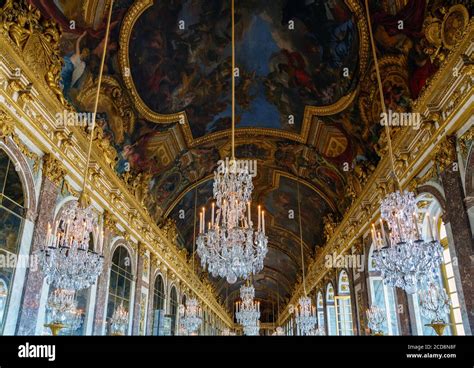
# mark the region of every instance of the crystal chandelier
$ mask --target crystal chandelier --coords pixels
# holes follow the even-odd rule
[[[304,336],[305,335],[309,335],[312,330],[314,330],[317,322],[316,311],[315,307],[312,304],[311,298],[307,297],[305,278],[304,258],[303,249],[302,226],[301,216],[300,191],[300,184],[298,179],[297,184],[297,190],[298,212],[299,227],[300,237],[300,245],[302,268],[303,284],[304,296],[300,297],[298,305],[291,311],[295,313],[295,320],[300,334]]]
[[[213,194],[215,201],[212,205],[210,221],[206,224],[206,213],[204,207],[200,215],[200,225],[197,243],[197,250],[203,268],[207,267],[212,276],[226,278],[228,283],[235,283],[238,278],[245,279],[263,269],[263,261],[268,251],[267,246],[268,240],[265,234],[265,222],[264,213],[259,206],[258,215],[258,228],[254,232],[251,218],[250,203],[253,186],[249,162],[235,159],[235,74],[232,72],[232,119],[231,140],[232,154],[230,160],[221,161],[214,175]],[[232,0],[232,70],[235,71],[235,43],[234,0]]]
[[[195,298],[186,299],[186,305],[180,305],[180,321],[183,328],[188,334],[192,334],[196,332],[200,326],[202,322],[201,313],[201,309],[198,302]]]
[[[69,320],[70,314],[76,310],[76,304],[74,298],[74,291],[63,289],[55,289],[49,296],[47,302],[47,310],[49,313],[49,318],[52,323],[60,323],[64,324]]]
[[[115,309],[110,322],[110,327],[111,335],[121,336],[126,335],[129,321],[129,313],[123,305],[123,302]]]
[[[235,315],[238,323],[242,325],[244,329],[244,333],[247,335],[258,335],[259,331],[260,324],[259,320],[260,316],[260,302],[254,301],[255,293],[255,289],[251,284],[241,286],[240,293],[241,301],[236,303],[236,311]]]
[[[383,328],[382,326],[386,319],[384,310],[378,307],[378,306],[373,305],[368,309],[366,310],[366,314],[368,322],[368,326],[374,335],[383,335]]]
[[[295,320],[301,335],[309,335],[311,331],[315,329],[315,326],[317,322],[316,311],[315,307],[312,304],[311,298],[304,296],[299,298],[299,302],[294,310],[295,316]]]
[[[431,283],[428,289],[419,291],[420,305],[422,314],[427,318],[433,321],[432,323],[445,323],[445,319],[450,312],[450,308],[451,302],[444,288],[440,288],[439,284]]]
[[[443,257],[443,249],[440,243],[434,237],[428,215],[428,226],[431,236],[431,240],[425,241],[421,238],[416,217],[416,201],[413,193],[407,191],[390,193],[381,203],[381,219],[379,223],[379,231],[372,225],[372,236],[375,247],[373,255],[376,269],[380,271],[385,284],[403,289],[408,293],[415,293],[419,287],[426,285],[435,278]],[[389,232],[388,237],[386,236],[384,222],[388,225]]]
[[[76,309],[75,292],[71,290],[61,289],[55,289],[48,297],[46,309],[47,309],[49,323],[44,326],[49,327],[53,335],[58,335],[59,331],[66,327],[68,327],[75,332],[82,324],[82,315],[81,311]]]
[[[37,252],[38,257],[47,282],[56,288],[72,290],[79,290],[87,288],[94,284],[103,268],[103,256],[89,249],[90,236],[97,224],[97,217],[90,207],[83,209],[77,202],[73,202],[71,206],[63,211],[62,217],[58,223],[58,231],[56,236],[52,236],[50,224],[48,227],[48,233],[46,241],[46,246]]]
[[[415,293],[421,285],[425,284],[437,274],[437,270],[442,259],[442,246],[432,237],[431,241],[423,241],[420,236],[416,219],[416,203],[414,194],[410,192],[401,190],[401,185],[396,173],[389,124],[386,123],[385,130],[388,146],[388,155],[390,160],[391,172],[398,186],[398,190],[386,196],[381,203],[381,210],[380,232],[376,233],[374,225],[372,229],[372,237],[377,250],[374,252],[375,268],[381,272],[385,284],[403,289],[408,293]],[[387,115],[382,83],[370,18],[368,0],[365,3],[370,37],[382,112]],[[388,239],[385,235],[384,222],[387,223],[389,231]]]
[[[253,230],[253,224],[250,218],[250,205],[248,201],[248,217],[244,216],[245,212],[238,214],[240,205],[238,201],[223,201],[221,208],[217,207],[216,212],[214,204],[212,205],[211,220],[208,224],[207,233],[205,229],[205,208],[200,214],[200,232],[197,241],[197,251],[203,267],[207,266],[208,270],[213,276],[226,278],[228,283],[235,283],[238,278],[247,278],[251,275],[257,273],[263,269],[263,262],[268,250],[268,239],[265,234],[265,222],[264,211],[259,208],[258,213],[258,227],[256,231]]]

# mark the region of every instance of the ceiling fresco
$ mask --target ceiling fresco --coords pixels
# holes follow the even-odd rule
[[[359,45],[357,28],[354,16],[343,0],[306,2],[302,1],[264,0],[254,1],[239,1],[236,6],[236,64],[239,69],[239,76],[236,88],[237,102],[237,128],[254,127],[280,129],[300,132],[305,106],[327,106],[336,102],[355,88],[357,79]],[[129,45],[129,55],[132,78],[141,99],[153,111],[159,114],[172,114],[185,111],[194,139],[230,127],[230,66],[231,62],[230,31],[230,3],[219,0],[179,1],[164,0],[156,2],[142,13],[133,27]],[[347,68],[348,78],[342,78],[343,68]],[[294,122],[289,123],[289,115],[294,116]],[[183,22],[183,31],[179,26],[179,21]]]
[[[252,203],[264,205],[268,212],[269,251],[263,272],[255,276],[256,292],[268,322],[275,316],[277,305],[283,305],[301,274],[296,181],[300,180],[305,265],[309,262],[319,247],[324,245],[324,217],[330,213],[338,221],[356,198],[384,152],[384,134],[379,123],[380,111],[373,64],[370,56],[364,2],[359,0],[236,0],[236,64],[239,69],[236,94],[237,106],[236,157],[257,160],[258,168]],[[116,0],[112,16],[112,26],[100,98],[97,143],[103,150],[111,165],[135,194],[140,187],[140,201],[160,226],[168,217],[176,221],[180,246],[192,251],[194,188],[198,191],[198,206],[209,205],[212,195],[212,175],[218,160],[230,154],[230,2],[214,0]],[[385,104],[396,111],[408,111],[438,68],[442,54],[426,29],[444,16],[445,10],[455,3],[464,3],[472,15],[472,2],[444,0],[370,0],[370,7],[377,51],[379,55]],[[64,61],[60,86],[68,102],[78,111],[92,111],[101,54],[104,46],[107,0],[28,0],[46,16],[55,19],[62,27],[61,52]],[[229,286],[225,281],[210,278],[217,292],[230,308],[238,297],[239,282]],[[288,210],[295,210],[295,219],[288,219]],[[403,19],[403,30],[396,26]],[[342,75],[347,66],[348,78]]]

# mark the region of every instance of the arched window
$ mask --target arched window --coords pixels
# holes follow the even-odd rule
[[[336,315],[334,297],[335,297],[334,293],[334,289],[331,283],[330,282],[327,286],[326,295],[326,305],[328,324],[328,335],[336,335],[337,333]]]
[[[115,310],[121,305],[130,313],[131,290],[133,277],[131,263],[131,258],[127,249],[123,246],[118,246],[113,253],[111,270],[110,275],[108,300],[107,309],[107,321],[109,321],[113,316]],[[110,334],[110,323],[107,324],[108,329],[107,333]]]
[[[170,307],[171,327],[171,334],[174,335],[176,334],[177,317],[178,305],[178,298],[176,289],[174,286],[171,288],[170,297]]]
[[[316,302],[317,307],[317,311],[318,327],[324,330],[325,326],[324,311],[324,304],[323,295],[321,291],[319,291],[317,295]]]
[[[0,259],[3,260],[4,266],[0,268],[0,332],[3,332],[4,325],[11,293],[15,269],[15,264],[10,265],[9,260],[17,258],[25,214],[25,201],[22,183],[13,163],[10,159],[6,152],[0,149]]]
[[[349,283],[349,279],[348,275],[346,271],[341,271],[339,276],[338,285],[338,294],[335,298],[336,304],[337,330],[339,335],[353,335],[351,301]]]
[[[157,275],[155,281],[154,285],[153,300],[153,328],[152,335],[157,336],[163,334],[163,327],[165,311],[165,294],[164,281],[161,275]]]
[[[398,320],[395,293],[394,288],[384,284],[379,271],[375,270],[375,265],[373,257],[373,252],[374,248],[372,244],[369,254],[369,270],[370,300],[371,306],[376,306],[385,312],[385,320],[382,325],[382,330],[385,335],[399,335]]]

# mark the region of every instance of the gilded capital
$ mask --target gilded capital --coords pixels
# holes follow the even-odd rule
[[[434,159],[438,166],[441,173],[447,168],[447,166],[451,164],[457,160],[456,149],[456,136],[447,136],[439,142],[436,148]]]
[[[116,231],[116,227],[117,221],[116,217],[108,211],[106,210],[105,210],[103,215],[104,225],[105,229],[106,229],[113,232],[114,231]]]
[[[137,250],[138,248],[138,254],[141,256],[139,257],[144,257],[146,256],[147,248],[146,244],[142,242],[139,242],[138,245]]]

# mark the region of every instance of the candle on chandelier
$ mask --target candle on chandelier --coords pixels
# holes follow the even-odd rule
[[[438,234],[437,230],[435,217],[433,215],[433,240],[434,242],[437,238],[437,234]]]
[[[199,215],[199,233],[202,233],[202,212],[200,212]]]
[[[212,207],[211,214],[211,223],[213,227],[214,224],[214,216],[215,204],[213,201],[212,204],[211,209]]]
[[[372,243],[373,241],[374,246],[378,248],[378,245],[375,238],[375,226],[372,222],[371,234],[372,238]]]
[[[261,207],[262,206],[258,205],[258,225],[257,230],[260,231],[261,223]]]
[[[65,239],[67,239],[68,233],[69,231],[70,221],[69,219],[66,223],[65,235]]]
[[[381,217],[380,220],[379,220],[382,233],[382,237],[383,241],[382,245],[385,244],[385,239],[386,239],[384,227],[384,224]]]
[[[262,210],[262,232],[265,233],[265,211]]]
[[[46,244],[48,247],[51,235],[51,230],[52,232],[51,225],[52,224],[48,223],[48,228],[47,233]]]
[[[416,213],[415,211],[413,214],[413,220],[415,229],[415,233],[418,240],[421,239],[419,231],[418,223]]]
[[[250,200],[247,204],[248,208],[248,225],[250,228],[251,224],[250,226],[251,222],[251,205]]]
[[[396,222],[398,231],[399,237],[398,241],[401,242],[403,241],[402,236],[401,226],[400,223],[399,218],[399,214],[398,214],[394,217],[396,218]]]
[[[431,220],[429,215],[426,215],[428,224],[427,222],[427,224],[429,233],[430,240],[434,240],[433,235],[432,229]]]
[[[205,207],[203,207],[203,231],[204,233],[205,221],[206,223],[205,213],[206,209],[205,211]]]

